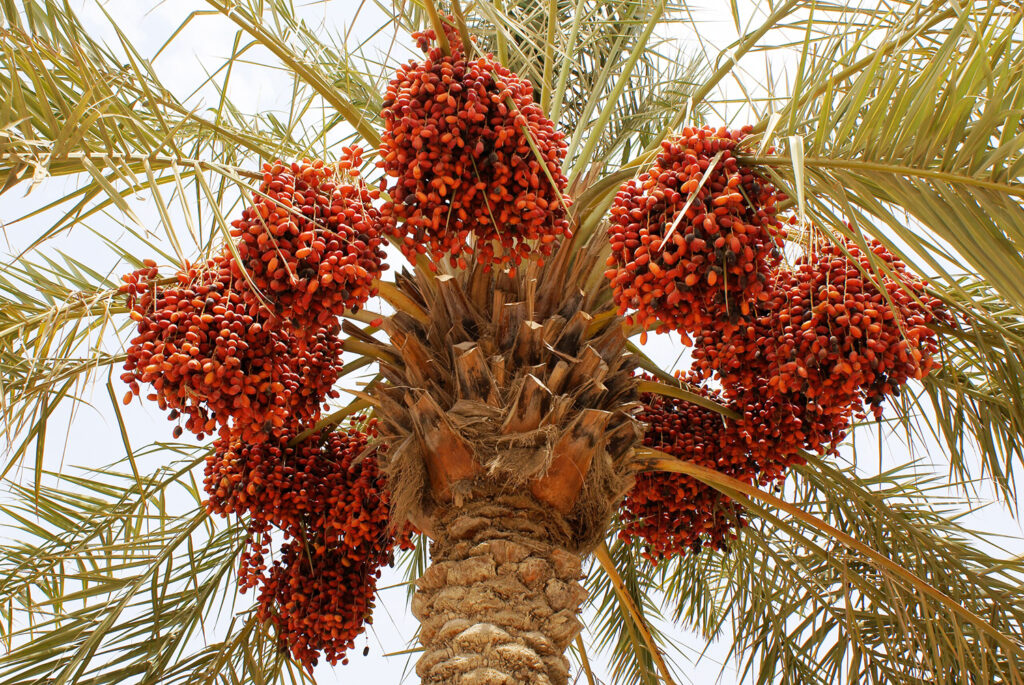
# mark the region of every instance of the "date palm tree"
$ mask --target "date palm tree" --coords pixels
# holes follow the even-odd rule
[[[323,5],[339,23],[313,27],[289,0],[206,0],[159,46],[133,44],[110,4],[90,3],[88,17],[56,0],[2,1],[0,167],[4,197],[32,189],[23,216],[3,216],[14,245],[0,277],[0,358],[6,454],[3,461],[5,538],[0,559],[0,683],[259,683],[301,681],[312,677],[280,647],[274,624],[236,601],[235,568],[249,529],[246,517],[211,518],[196,476],[211,447],[161,438],[137,445],[117,378],[134,325],[118,278],[150,257],[174,265],[204,260],[229,238],[235,208],[249,199],[267,159],[341,158],[343,146],[380,147],[387,82],[408,55],[400,47],[451,11],[470,52],[488,54],[535,85],[535,102],[567,137],[564,196],[572,232],[543,263],[527,259],[513,273],[418,260],[378,283],[382,311],[346,311],[343,389],[350,400],[319,419],[318,430],[370,411],[380,422],[394,518],[422,531],[414,550],[396,554],[411,583],[411,610],[420,623],[419,678],[428,683],[597,683],[589,653],[606,652],[610,683],[679,682],[668,622],[725,641],[751,683],[1024,683],[1024,558],[970,527],[963,514],[988,492],[1013,511],[1024,454],[1024,78],[1024,15],[1018,2],[834,2],[787,0],[716,8],[739,36],[730,46],[707,40],[714,21],[683,0],[411,0],[380,8],[383,25],[354,41],[345,2]],[[912,462],[871,474],[827,456],[804,452],[781,488],[771,489],[645,446],[638,401],[658,396],[716,411],[726,425],[741,418],[722,402],[671,375],[674,369],[633,337],[641,330],[621,316],[606,278],[608,212],[620,187],[652,164],[665,141],[690,124],[728,125],[727,116],[753,125],[739,159],[790,197],[782,206],[802,228],[788,237],[844,245],[873,237],[909,266],[958,324],[937,324],[940,366],[889,402],[892,426],[911,446],[941,444],[948,476],[922,475]],[[678,473],[740,506],[746,519],[726,548],[655,560],[621,531],[617,507],[639,474]],[[207,22],[227,19],[236,31],[220,36],[228,55],[203,85],[220,97],[206,109],[170,89],[160,52]],[[76,406],[107,403],[120,428],[95,461],[55,470],[46,458]],[[234,73],[247,69],[290,89],[287,113],[248,112],[235,105]],[[88,256],[61,249],[70,234],[90,237]],[[694,35],[699,51],[682,54],[667,33]],[[153,226],[138,217],[140,200],[155,210]],[[592,607],[585,641],[579,607]]]

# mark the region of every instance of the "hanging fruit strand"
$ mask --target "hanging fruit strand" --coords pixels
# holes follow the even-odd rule
[[[378,209],[380,190],[369,189],[359,174],[363,150],[345,146],[336,168],[318,160],[264,163],[261,184],[230,230],[234,242],[202,265],[187,265],[169,284],[161,281],[154,261],[126,276],[123,288],[139,334],[130,341],[123,378],[129,385],[128,401],[147,382],[153,389],[146,396],[200,437],[218,434],[203,479],[209,512],[225,516],[245,516],[249,522],[249,538],[240,559],[239,584],[243,592],[256,587],[258,616],[273,623],[283,648],[310,670],[322,655],[331,663],[342,661],[368,623],[381,566],[392,563],[394,545],[409,547],[408,530],[396,537],[390,529],[387,485],[377,466],[378,441],[374,421],[358,415],[349,430],[323,432],[292,446],[291,439],[315,425],[327,400],[339,396],[333,387],[342,370],[339,317],[347,310],[355,312],[376,292],[375,284],[384,268],[383,236],[394,231]],[[285,539],[275,562],[268,563],[274,531]]]
[[[897,396],[908,381],[925,377],[935,367],[938,345],[934,325],[952,323],[941,302],[927,294],[925,285],[877,241],[869,241],[870,256],[851,240],[840,245],[814,241],[789,269],[781,267],[780,250],[785,233],[775,211],[785,197],[751,169],[740,167],[734,155],[748,129],[738,131],[684,128],[681,136],[666,141],[652,168],[621,187],[611,210],[609,278],[620,314],[628,314],[643,328],[678,332],[692,348],[693,368],[678,376],[727,408],[735,421],[686,401],[644,394],[645,444],[682,459],[761,486],[781,482],[792,465],[802,463],[801,450],[834,454],[855,420],[881,416],[884,398]],[[743,522],[742,511],[719,492],[683,474],[642,473],[623,504],[621,538],[644,540],[646,556],[655,561],[709,547],[724,550]],[[720,391],[709,390],[708,382],[718,383]]]
[[[476,262],[511,269],[536,253],[540,259],[551,254],[558,239],[571,236],[563,197],[566,181],[560,170],[566,147],[563,137],[533,101],[533,87],[487,55],[469,60],[451,21],[443,25],[449,44],[456,46],[448,56],[435,44],[436,30],[413,34],[426,59],[401,66],[389,85],[382,114],[385,122],[379,165],[393,182],[387,189],[391,201],[382,208],[405,255],[413,262],[417,254],[426,254],[435,262],[447,256],[452,267],[466,268],[472,235],[476,242]]]

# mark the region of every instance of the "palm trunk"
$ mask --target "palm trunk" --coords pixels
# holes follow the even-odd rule
[[[426,651],[416,666],[423,685],[562,685],[568,682],[568,662],[563,653],[582,627],[576,615],[587,594],[578,581],[582,578],[580,557],[563,549],[570,538],[570,529],[557,513],[528,496],[495,494],[476,498],[461,507],[453,507],[435,522],[431,565],[419,580],[411,608],[421,623],[420,639]]]

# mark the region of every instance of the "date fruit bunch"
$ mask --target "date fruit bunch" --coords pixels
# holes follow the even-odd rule
[[[775,207],[786,197],[735,156],[748,129],[735,130],[685,128],[680,136],[667,140],[652,167],[620,188],[611,210],[609,278],[618,310],[645,329],[678,332],[691,348],[693,367],[680,375],[699,393],[720,403],[734,419],[690,402],[644,394],[645,445],[749,483],[778,484],[806,452],[833,454],[856,420],[881,416],[884,399],[897,395],[908,381],[921,379],[937,366],[937,324],[952,323],[941,302],[927,293],[926,285],[878,241],[811,244],[789,267],[780,262],[785,233]],[[657,560],[709,547],[724,549],[743,519],[740,510],[717,491],[681,474],[641,473],[622,510],[622,538],[644,540],[649,558]]]
[[[359,309],[375,292],[375,282],[384,268],[382,238],[393,230],[379,208],[379,190],[368,188],[358,172],[362,150],[345,147],[340,164],[329,165],[320,160],[264,163],[262,181],[230,231],[232,240],[202,265],[186,265],[169,278],[162,278],[154,261],[125,276],[123,290],[138,334],[130,340],[123,378],[130,386],[125,403],[149,384],[148,398],[201,439],[210,433],[218,436],[206,461],[204,484],[210,513],[246,518],[249,532],[239,569],[240,590],[256,589],[258,617],[273,622],[282,648],[310,670],[322,655],[332,663],[343,661],[370,618],[379,570],[393,561],[393,548],[410,544],[407,531],[396,536],[389,526],[389,489],[376,461],[381,445],[373,421],[359,416],[347,430],[313,430],[342,370],[341,314]]]
[[[392,182],[386,187],[391,201],[382,209],[409,260],[426,253],[434,262],[447,256],[452,266],[467,268],[467,257],[482,264],[513,268],[535,252],[541,260],[562,237],[572,237],[565,212],[569,201],[562,195],[567,183],[560,166],[567,149],[564,137],[533,100],[533,86],[488,55],[473,58],[464,53],[457,33],[449,26],[450,55],[436,47],[434,30],[414,34],[427,56],[399,68],[387,91],[382,114],[385,124],[378,163]]]

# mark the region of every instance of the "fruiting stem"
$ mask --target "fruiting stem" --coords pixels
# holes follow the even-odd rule
[[[547,34],[544,55],[544,63],[542,81],[542,90],[541,105],[542,109],[545,113],[549,112],[552,87],[551,80],[553,71],[554,51],[555,29],[557,25],[557,0],[550,0],[547,22]]]
[[[637,385],[639,392],[657,394],[682,400],[693,403],[716,412],[728,418],[736,420],[742,418],[740,414],[726,407],[711,399],[690,391],[655,381],[640,381]]]
[[[470,39],[468,30],[459,0],[451,0],[452,10],[463,47],[464,54],[467,59],[473,56],[473,45]]]
[[[438,45],[444,56],[451,56],[451,47],[444,30],[444,26],[434,4],[433,0],[424,0],[424,5],[432,26],[435,32]]]
[[[322,418],[312,427],[301,432],[289,441],[289,446],[294,446],[303,442],[314,434],[319,432],[328,427],[332,427],[338,424],[345,418],[370,408],[372,405],[368,400],[362,399],[357,399],[349,405]]]
[[[686,216],[686,213],[707,181],[713,173],[725,151],[719,151],[710,162],[706,170],[701,177],[697,186],[688,196],[684,205],[677,216],[669,230],[662,239],[662,250],[677,229],[679,225]]]

